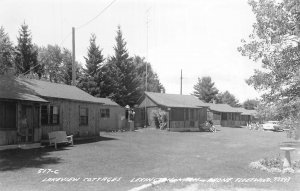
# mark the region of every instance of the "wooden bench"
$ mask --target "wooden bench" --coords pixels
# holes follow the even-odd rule
[[[72,145],[74,145],[73,142],[73,135],[67,136],[66,132],[64,131],[54,131],[49,133],[48,132],[49,140],[49,144],[50,146],[53,145],[55,146],[55,149],[57,149],[57,144],[60,143],[68,143]]]

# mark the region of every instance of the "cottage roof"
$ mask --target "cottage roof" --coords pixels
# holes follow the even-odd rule
[[[45,97],[65,99],[88,102],[101,103],[101,101],[85,92],[74,86],[67,85],[63,84],[53,83],[45,81],[30,79],[13,77],[13,76],[2,75],[0,78],[0,98],[15,99],[24,100],[39,101],[44,100],[37,96]]]
[[[203,102],[197,98],[191,95],[187,95],[171,94],[159,93],[149,92],[145,92],[146,96],[158,105],[159,105],[172,108],[192,108],[207,107],[204,102]]]
[[[96,98],[105,105],[116,106],[120,106],[120,105],[108,98]]]
[[[252,115],[253,116],[257,114],[257,111],[255,110],[248,110],[244,108],[235,108],[238,110],[243,113],[240,114],[243,115]]]
[[[206,103],[206,104],[209,108],[210,110],[224,113],[243,113],[236,108],[229,106],[231,105],[225,104],[218,104],[210,103]]]

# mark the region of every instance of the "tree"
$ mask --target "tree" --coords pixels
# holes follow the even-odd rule
[[[104,58],[102,54],[102,50],[99,49],[99,46],[96,45],[96,36],[92,33],[90,40],[90,45],[88,49],[88,53],[87,57],[85,57],[86,64],[85,65],[86,69],[84,69],[84,73],[78,85],[78,87],[79,87],[90,94],[94,96],[99,97],[101,96],[102,83],[101,82],[103,81],[101,69],[102,66],[104,61]]]
[[[72,84],[72,54],[70,50],[66,48],[63,48],[62,55],[62,61],[61,65],[60,70],[62,81],[64,83],[70,85]],[[76,61],[75,60],[76,76],[76,82],[80,81],[83,75],[83,69],[81,68],[81,64]],[[78,84],[80,83],[75,83]]]
[[[50,81],[50,82],[54,82],[59,83],[57,82],[62,82],[63,79],[62,78],[61,66],[63,58],[62,57],[62,53],[60,47],[57,45],[49,45],[46,47],[40,47],[38,52],[38,60],[39,64],[43,69],[44,71],[42,77]]]
[[[250,0],[249,3],[256,17],[256,21],[253,25],[253,32],[249,36],[249,40],[242,39],[242,46],[238,48],[242,55],[246,56],[255,61],[261,61],[263,70],[255,70],[254,75],[249,78],[246,82],[251,85],[256,89],[264,92],[263,96],[263,102],[276,110],[277,119],[286,119],[297,118],[300,112],[300,66],[299,62],[300,58],[300,9],[298,0],[285,0],[281,1],[267,0],[260,0],[258,1]],[[300,128],[297,124],[293,124],[298,128],[298,132],[300,132]],[[295,130],[297,128],[291,128]]]
[[[220,103],[225,103],[233,107],[238,107],[240,106],[239,102],[234,95],[229,92],[230,91],[226,91],[222,93],[219,93],[217,96],[217,102]]]
[[[204,101],[208,103],[214,101],[212,100],[216,100],[216,96],[218,93],[218,91],[216,87],[214,87],[214,82],[212,82],[211,77],[207,76],[207,77],[198,78],[198,81],[196,85],[194,85],[194,90],[193,95],[199,98],[199,99]]]
[[[244,101],[242,105],[244,106],[242,107],[249,110],[253,110],[258,106],[259,102],[257,99],[246,99],[248,100]]]
[[[128,52],[126,48],[126,43],[123,38],[120,26],[118,26],[117,35],[115,39],[117,44],[114,47],[115,55],[108,59],[108,64],[112,65],[108,67],[110,74],[113,78],[113,92],[111,95],[112,99],[122,106],[128,105],[132,106],[136,103],[139,98],[141,94],[140,82],[141,80],[135,68],[132,58],[130,58]]]
[[[4,32],[6,31],[4,29],[1,25],[0,30],[0,75],[6,73],[9,69],[14,68],[14,61],[13,63],[14,55],[14,48],[12,43],[9,38],[8,34]]]
[[[261,61],[263,70],[255,70],[254,75],[249,78],[246,82],[257,90],[265,92],[262,97],[264,102],[284,106],[284,103],[290,103],[298,99],[300,95],[300,66],[299,62],[300,58],[300,12],[298,4],[298,0],[285,0],[281,2],[277,2],[272,0],[260,0],[258,1],[250,0],[249,3],[256,17],[256,22],[253,26],[253,32],[248,41],[242,40],[243,45],[238,48],[242,55],[246,56],[255,61]],[[282,113],[283,117],[287,113]]]
[[[27,25],[24,23],[19,31],[19,36],[17,39],[18,43],[16,47],[16,55],[15,60],[16,70],[17,74],[25,74],[29,72],[31,70],[36,73],[41,77],[42,75],[42,69],[38,63],[37,56],[38,58],[38,51],[32,43],[32,37]]]
[[[85,71],[88,75],[92,76],[96,76],[98,73],[102,64],[103,64],[104,58],[102,54],[102,50],[99,49],[99,46],[96,45],[96,38],[95,34],[92,34],[90,40],[90,45],[88,49],[88,53],[87,57],[84,57],[86,62],[85,67],[86,67]]]
[[[134,56],[133,61],[137,70],[138,75],[140,76],[141,82],[141,90],[146,90],[145,86],[146,72],[146,63],[147,65],[147,91],[154,92],[158,92],[165,91],[165,89],[161,83],[160,82],[157,73],[154,72],[151,66],[152,65],[144,60],[146,59],[139,56]]]

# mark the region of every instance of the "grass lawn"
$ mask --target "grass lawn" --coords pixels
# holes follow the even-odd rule
[[[129,190],[150,182],[134,182],[138,178],[185,178],[189,177],[205,179],[214,178],[256,178],[272,178],[272,183],[242,183],[233,181],[229,183],[184,183],[180,182],[174,183],[163,183],[147,190],[169,190],[191,188],[190,190],[196,189],[221,188],[232,190],[232,188],[286,190],[299,190],[299,174],[270,174],[263,171],[253,170],[248,167],[249,163],[265,157],[275,157],[280,153],[279,144],[285,141],[289,141],[284,133],[253,131],[241,128],[230,128],[222,127],[217,133],[201,132],[171,132],[149,129],[144,129],[137,132],[101,133],[102,137],[97,140],[75,143],[74,147],[61,147],[57,150],[50,148],[27,150],[9,150],[0,152],[0,190],[108,190]],[[72,178],[81,178],[77,181],[69,182],[56,182],[42,181],[50,178]],[[289,183],[274,182],[274,177],[290,177]],[[57,170],[58,174],[53,173],[38,173],[40,169],[50,169]],[[108,182],[103,177],[115,177],[114,182]],[[87,178],[95,178],[93,182],[89,182]]]

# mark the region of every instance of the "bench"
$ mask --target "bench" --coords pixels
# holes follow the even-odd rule
[[[54,131],[49,133],[48,132],[49,140],[49,144],[50,146],[53,145],[55,146],[55,149],[57,149],[57,144],[60,143],[68,143],[72,145],[74,145],[73,142],[73,135],[67,136],[66,132],[64,131]]]

